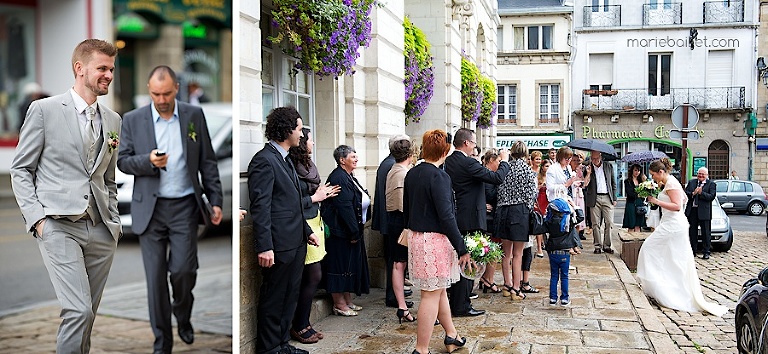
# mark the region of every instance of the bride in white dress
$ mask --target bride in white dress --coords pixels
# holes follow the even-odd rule
[[[655,230],[642,244],[638,259],[637,274],[643,291],[662,305],[669,308],[689,312],[698,312],[705,311],[720,317],[728,311],[726,307],[706,301],[703,296],[694,258],[688,238],[688,230],[689,224],[684,213],[687,198],[680,183],[675,177],[668,174],[672,167],[668,159],[654,161],[650,166],[652,178],[659,184],[664,184],[664,188],[657,198],[649,197],[648,201],[663,208],[661,220]]]

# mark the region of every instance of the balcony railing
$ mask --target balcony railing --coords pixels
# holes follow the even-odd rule
[[[711,87],[707,88],[671,88],[668,94],[662,95],[649,95],[649,89],[623,89],[593,92],[592,90],[584,90],[582,96],[582,110],[671,110],[682,103],[689,103],[700,109],[743,109],[748,107],[745,98],[745,87]]]
[[[726,0],[724,1],[711,1],[703,3],[703,23],[719,23],[744,22],[744,1],[736,1]]]
[[[583,11],[583,27],[608,27],[621,26],[621,5],[605,5],[603,6],[584,6]]]
[[[643,4],[643,25],[647,26],[650,25],[663,25],[682,24],[682,3],[664,3],[660,1],[655,4]]]

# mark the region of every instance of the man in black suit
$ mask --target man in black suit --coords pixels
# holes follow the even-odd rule
[[[498,185],[502,183],[510,168],[508,161],[508,153],[505,149],[500,152],[501,162],[497,171],[493,172],[481,165],[479,161],[470,157],[477,144],[475,133],[469,129],[461,128],[455,134],[453,142],[455,151],[445,159],[445,170],[451,178],[456,204],[457,214],[456,221],[459,229],[463,235],[476,231],[486,231],[487,225],[485,191],[484,183],[488,183]],[[485,310],[477,310],[472,307],[470,297],[474,282],[461,277],[459,281],[453,284],[449,289],[451,311],[454,316],[475,316],[483,314]]]
[[[196,282],[198,265],[197,248],[197,224],[201,217],[209,218],[215,226],[221,222],[223,197],[217,164],[206,122],[202,109],[176,100],[179,84],[173,70],[167,66],[158,66],[151,71],[148,86],[151,104],[126,113],[123,119],[117,166],[122,171],[135,177],[131,206],[132,228],[139,238],[146,277],[150,322],[155,338],[153,352],[171,354],[173,343],[171,315],[176,316],[179,336],[187,345],[194,342],[194,333],[190,320],[194,298],[192,292]],[[212,214],[208,215],[208,209],[203,200],[204,193],[212,205]],[[168,289],[168,272],[173,293],[173,304]]]
[[[688,181],[685,190],[688,200],[685,211],[687,217],[689,222],[689,238],[694,255],[698,250],[698,229],[701,228],[701,233],[703,244],[703,254],[702,259],[709,259],[711,251],[711,225],[712,213],[711,202],[716,198],[716,185],[708,179],[708,168],[702,167],[697,170],[697,178]]]
[[[388,223],[386,207],[385,203],[386,201],[385,191],[387,175],[395,163],[395,159],[390,153],[381,163],[377,170],[376,179],[376,184],[372,214],[373,218],[371,228],[381,233],[383,241],[383,250],[385,261],[385,277],[386,281],[385,298],[385,305],[389,307],[397,308],[398,304],[394,294],[391,276],[394,263],[392,256],[392,237],[396,239],[400,236],[388,234]],[[408,136],[403,134],[399,134],[390,138],[388,144],[390,150],[393,144],[401,140],[411,140]],[[412,290],[408,289],[404,293],[406,297],[412,295]],[[406,304],[409,308],[413,306],[413,301],[406,301]]]
[[[318,246],[318,239],[304,219],[298,177],[288,156],[289,148],[298,146],[302,133],[302,120],[298,112],[292,107],[281,107],[273,110],[267,117],[266,134],[269,141],[262,150],[255,154],[248,167],[248,184],[255,245],[259,264],[262,268],[263,280],[260,289],[259,302],[257,310],[257,332],[256,353],[304,354],[309,352],[294,347],[288,344],[291,322],[297,305],[300,283],[308,244]]]

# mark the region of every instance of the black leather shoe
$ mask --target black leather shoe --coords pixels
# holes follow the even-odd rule
[[[710,255],[709,253],[705,253],[702,257],[703,260],[707,260],[710,259]]]
[[[404,293],[404,297],[409,297],[413,295],[413,291],[411,290],[405,290]]]
[[[180,324],[178,328],[178,332],[179,336],[184,343],[188,344],[192,344],[194,341],[194,332],[191,323],[187,323],[185,324]]]
[[[471,300],[477,299],[479,296],[478,294],[474,293],[470,293],[469,298]]]
[[[282,347],[278,353],[281,354],[308,354],[310,353],[306,350],[301,349],[290,345],[286,345]]]
[[[457,317],[470,317],[477,316],[485,314],[485,310],[477,310],[473,308],[471,308],[465,313],[459,314],[455,314],[452,316]]]
[[[398,303],[396,302],[387,302],[384,304],[388,307],[395,308],[399,308]],[[414,303],[415,302],[406,300],[406,305],[408,308],[412,308],[414,305]]]

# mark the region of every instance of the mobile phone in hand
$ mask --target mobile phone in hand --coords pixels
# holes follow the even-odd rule
[[[155,155],[159,157],[166,155],[166,152],[162,151],[159,151],[159,150],[155,152]]]

